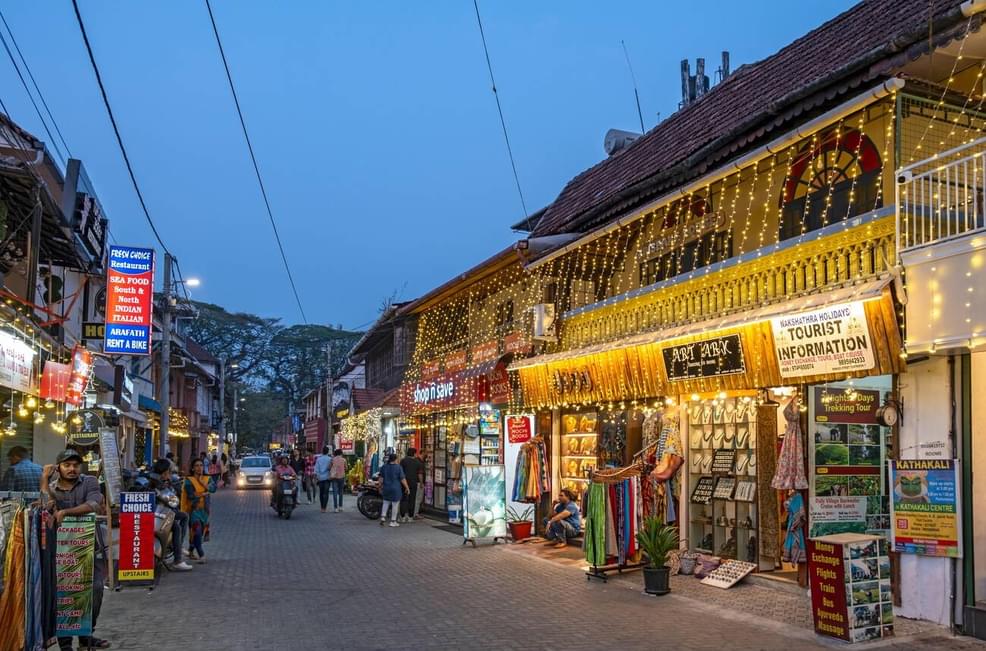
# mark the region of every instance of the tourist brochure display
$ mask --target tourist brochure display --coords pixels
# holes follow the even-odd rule
[[[890,460],[892,541],[896,552],[957,558],[962,557],[961,530],[959,519],[960,505],[959,461],[950,459],[923,460]]]
[[[480,539],[506,540],[506,528],[505,467],[501,465],[464,465],[463,470],[463,529],[464,543],[471,543],[475,546],[476,541]]]
[[[813,618],[816,633],[841,639],[850,642],[860,642],[893,636],[894,624],[889,546],[885,538],[865,534],[843,533],[808,540],[809,578]]]
[[[56,534],[56,582],[57,586],[56,631],[59,636],[84,636],[92,634],[92,595],[96,530],[95,516],[65,517]]]
[[[710,572],[705,578],[701,579],[701,583],[703,584],[725,589],[730,588],[751,573],[757,568],[757,564],[742,561],[732,560],[725,560],[715,569]]]

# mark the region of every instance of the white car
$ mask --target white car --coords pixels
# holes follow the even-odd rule
[[[242,458],[240,464],[236,484],[237,488],[251,488],[255,487],[270,488],[274,480],[274,474],[272,470],[272,463],[270,458],[266,456],[248,456]]]

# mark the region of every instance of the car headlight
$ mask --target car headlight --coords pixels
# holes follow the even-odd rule
[[[245,483],[245,479],[242,475],[237,478],[237,484],[240,485],[244,485]]]

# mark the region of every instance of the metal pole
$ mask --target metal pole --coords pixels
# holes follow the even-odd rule
[[[170,365],[172,310],[172,269],[173,259],[170,253],[165,252],[165,258],[163,287],[164,305],[162,317],[162,336],[160,354],[160,368],[159,399],[161,410],[160,456],[164,457],[168,451],[169,414],[170,402]]]
[[[219,389],[220,393],[219,398],[219,437],[220,439],[217,453],[221,458],[226,442],[225,397],[225,380],[226,358],[220,358],[219,379]]]
[[[233,451],[236,452],[238,441],[238,434],[237,417],[239,401],[238,396],[238,388],[234,380],[233,391],[234,389],[234,396],[232,420],[233,426]]]
[[[327,380],[325,405],[326,415],[326,441],[325,445],[329,446],[331,451],[335,450],[338,444],[335,440],[333,425],[332,395],[333,389],[332,355],[331,340],[327,345]]]

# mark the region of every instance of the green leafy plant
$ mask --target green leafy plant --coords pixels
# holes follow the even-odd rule
[[[532,506],[528,506],[520,513],[509,504],[506,509],[507,522],[530,522],[533,515],[534,510]]]
[[[659,518],[651,517],[645,520],[642,529],[636,533],[637,543],[647,556],[649,560],[649,567],[656,568],[664,567],[669,553],[679,547],[679,534],[677,526],[667,525]]]

